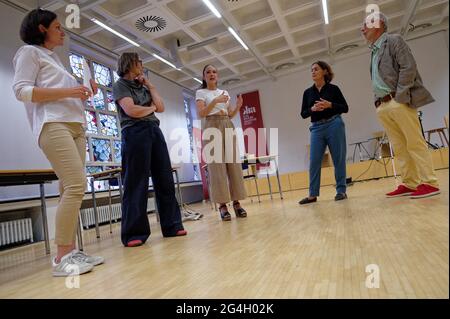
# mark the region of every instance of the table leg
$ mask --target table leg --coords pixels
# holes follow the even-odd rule
[[[120,199],[120,200],[122,204],[123,191],[122,186],[122,182],[120,173],[119,173],[117,178],[118,178],[119,189]]]
[[[46,254],[50,254],[50,246],[48,228],[47,213],[46,209],[45,194],[44,184],[42,182],[40,185],[41,209],[41,210],[43,222],[44,238],[45,242],[45,246]]]
[[[97,209],[95,193],[94,182],[94,178],[91,178],[91,187],[93,203],[93,207],[95,223],[96,231],[96,237],[99,238],[100,238],[99,228],[98,217],[98,213]]]
[[[356,143],[354,147],[353,155],[352,160],[354,164],[355,161],[356,153],[356,149],[357,145]]]
[[[79,220],[77,233],[78,241],[78,249],[81,251],[83,251],[83,246],[82,229],[82,223],[81,216],[80,214],[78,218]]]
[[[110,230],[110,234],[112,234],[112,205],[111,190],[110,183],[111,179],[108,179],[108,184],[109,200],[109,214]]]
[[[447,145],[447,147],[449,147],[449,143],[446,133],[445,135],[445,131],[443,129],[442,134],[443,136]],[[445,145],[444,146],[445,148]]]
[[[279,174],[278,165],[277,166],[277,161],[275,158],[274,160],[276,168],[276,173],[278,184],[280,196],[281,199],[283,199],[283,195],[281,185]]]
[[[180,184],[178,172],[177,170],[174,170],[174,172],[176,180],[177,189],[179,205],[181,208],[183,204],[182,199],[181,189],[180,188]]]
[[[271,200],[273,200],[272,190],[270,180],[269,174],[268,172],[270,171],[266,170],[266,174],[268,182],[270,194]]]
[[[359,161],[362,162],[363,161],[362,156],[361,144],[359,142],[358,144],[359,157]]]

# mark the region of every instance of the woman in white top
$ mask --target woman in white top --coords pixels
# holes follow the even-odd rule
[[[237,97],[237,106],[233,107],[229,103],[230,97],[227,91],[218,89],[217,85],[218,81],[218,73],[216,68],[211,65],[206,65],[203,70],[203,83],[201,89],[196,91],[196,101],[199,117],[206,118],[203,130],[203,134],[204,150],[210,150],[205,155],[205,161],[208,165],[208,171],[210,180],[211,196],[214,201],[220,204],[219,210],[222,220],[227,221],[231,220],[231,216],[227,208],[227,203],[233,200],[233,206],[236,216],[241,218],[247,216],[246,212],[241,206],[239,201],[247,198],[242,171],[242,164],[236,161],[239,155],[237,147],[236,137],[234,133],[235,128],[230,119],[234,117],[239,111],[243,103],[242,95]],[[227,140],[233,143],[226,143]]]
[[[24,103],[31,128],[37,142],[49,161],[59,179],[60,185],[60,199],[56,215],[56,227],[55,242],[57,246],[57,255],[52,261],[53,269],[51,273],[55,276],[65,276],[89,272],[96,265],[103,263],[103,257],[89,256],[75,249],[75,241],[78,224],[79,211],[85,191],[86,182],[85,171],[85,128],[84,101],[92,95],[91,89],[78,84],[75,78],[65,68],[54,51],[55,47],[63,45],[65,34],[55,13],[46,10],[34,9],[26,15],[21,26],[20,37],[27,45],[22,46],[17,52],[13,61],[15,72],[13,87],[17,99]],[[95,82],[91,80],[91,86],[95,94],[98,88]]]

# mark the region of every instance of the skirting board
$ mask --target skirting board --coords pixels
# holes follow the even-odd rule
[[[385,158],[385,164],[380,160],[366,161],[347,164],[347,177],[351,177],[353,181],[360,181],[386,177],[394,176],[393,167],[392,162],[390,158]],[[306,189],[309,187],[309,180],[308,171],[299,172],[280,175],[281,186],[283,191]],[[440,169],[449,168],[449,148],[441,148],[436,150],[431,150],[434,169]],[[334,174],[334,167],[322,168],[321,179],[321,186],[335,185]],[[257,179],[259,194],[269,194],[268,180],[263,174]],[[256,196],[256,190],[254,181],[250,179],[245,181],[247,191],[249,196]],[[272,193],[278,192],[278,185],[276,176],[270,176],[270,182],[272,186]],[[397,160],[396,162],[394,157],[394,164],[398,175],[400,175]]]

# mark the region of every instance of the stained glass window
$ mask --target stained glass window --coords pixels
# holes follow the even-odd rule
[[[88,175],[101,172],[103,171],[103,168],[100,166],[86,166],[86,172]]]
[[[187,128],[189,133],[190,140],[190,144],[191,158],[193,165],[194,180],[199,180],[201,179],[199,169],[197,154],[195,150],[193,136],[193,127],[192,116],[190,106],[190,100],[186,98],[184,100],[184,104],[186,119]]]
[[[85,103],[86,108],[85,113],[87,125],[86,154],[86,172],[89,174],[100,172],[112,165],[120,166],[121,162],[121,158],[120,125],[118,117],[117,110],[112,90],[112,79],[116,82],[119,78],[116,72],[110,68],[89,58],[87,61],[93,71],[93,77],[99,85],[99,89],[97,94]],[[70,62],[73,74],[77,76],[80,83],[83,75],[83,63],[84,59],[82,55],[75,53],[70,53]],[[108,183],[104,181],[95,181],[94,187],[96,191],[108,189]],[[90,181],[88,181],[88,188],[90,192]]]
[[[111,144],[110,140],[104,139],[102,139],[92,138],[92,145],[93,149],[94,161],[107,162],[111,162],[112,160],[111,148]]]
[[[88,133],[97,134],[98,132],[97,121],[95,112],[91,111],[85,111],[86,118],[87,124],[87,131]]]
[[[83,59],[81,56],[71,53],[69,56],[70,64],[72,71],[73,75],[74,75],[77,77],[82,78],[83,76]]]
[[[121,142],[119,141],[114,141],[114,162],[119,163],[121,163]]]
[[[87,138],[86,140],[86,157],[85,159],[87,163],[90,159],[89,146],[89,144]]]
[[[112,112],[117,112],[117,108],[115,103],[113,93],[109,91],[107,91],[107,98],[108,110]]]
[[[113,71],[113,75],[114,81],[115,83],[118,79],[119,80],[120,77],[119,76],[116,72],[117,71]]]
[[[99,166],[87,166],[86,169],[87,176],[88,175],[101,172],[103,171],[103,167]],[[96,191],[100,190],[104,190],[107,189],[105,182],[106,181],[94,181],[94,187]],[[88,192],[91,192],[91,178],[88,178],[87,181],[87,188]]]
[[[103,92],[101,89],[99,89],[96,95],[93,97],[94,101],[94,105],[95,109],[100,110],[105,110],[105,104]],[[89,105],[92,103],[88,102],[88,106]]]
[[[93,62],[94,73],[95,81],[99,84],[107,87],[111,87],[112,85],[111,79],[110,70],[109,68],[100,64]]]
[[[101,133],[104,135],[112,136],[117,137],[119,136],[119,132],[117,124],[117,120],[116,116],[114,116],[103,114],[100,113],[99,116],[101,124]]]

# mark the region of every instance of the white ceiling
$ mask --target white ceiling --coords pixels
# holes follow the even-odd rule
[[[65,7],[68,3],[78,3],[82,11],[81,28],[72,31],[118,54],[127,50],[138,51],[149,69],[190,89],[195,89],[199,85],[191,76],[201,79],[202,66],[210,63],[218,67],[222,85],[233,87],[254,81],[270,78],[274,79],[309,65],[313,60],[324,59],[332,62],[345,56],[366,52],[367,48],[359,30],[368,4],[375,2],[388,17],[390,32],[400,33],[408,37],[448,29],[449,1],[441,0],[328,0],[330,24],[325,26],[320,0],[212,0],[224,19],[217,19],[201,0],[81,0],[77,1],[49,0],[11,0],[28,10],[38,5],[54,11],[61,17],[66,16]],[[143,49],[137,48],[93,23],[89,18],[96,18],[139,43]],[[182,71],[176,70],[154,58],[149,52],[154,52],[173,62],[183,66]],[[250,50],[246,51],[227,30],[228,25],[236,29]],[[189,46],[211,39],[209,44],[194,49]],[[140,27],[151,29],[143,32],[136,27],[140,18]],[[234,83],[222,83],[234,79],[240,80]],[[432,25],[425,28],[421,27],[424,23]],[[149,22],[147,17],[158,22]]]

